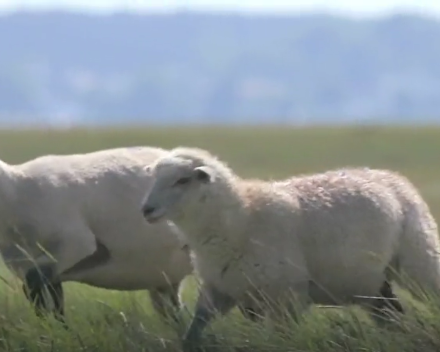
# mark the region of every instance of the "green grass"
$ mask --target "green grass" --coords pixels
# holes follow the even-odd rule
[[[60,154],[86,152],[106,148],[135,145],[155,145],[168,148],[179,145],[196,146],[209,149],[225,160],[241,175],[268,179],[286,177],[293,174],[316,172],[343,166],[365,166],[389,168],[402,172],[416,184],[428,202],[436,218],[440,220],[440,128],[338,128],[296,129],[269,127],[253,128],[205,128],[169,129],[137,128],[121,130],[23,131],[0,131],[0,158],[11,163],[19,163],[43,154]],[[147,292],[121,292],[102,290],[75,283],[65,284],[66,308],[70,331],[65,331],[53,319],[43,320],[36,318],[21,292],[19,284],[6,270],[1,270],[6,281],[0,285],[0,351],[126,351],[179,351],[176,333],[153,314]],[[440,351],[440,299],[421,305],[411,300],[405,292],[398,291],[409,312],[398,328],[378,328],[359,308],[325,309],[314,308],[304,316],[304,322],[300,326],[293,325],[284,333],[269,333],[266,326],[245,321],[237,311],[216,321],[206,332],[215,332],[222,343],[221,351],[336,351]],[[184,296],[191,308],[195,297],[192,283],[190,278]]]

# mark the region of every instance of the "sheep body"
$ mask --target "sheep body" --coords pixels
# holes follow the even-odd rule
[[[154,162],[148,168],[154,175],[154,184],[144,200],[145,217],[151,222],[167,217],[177,224],[183,231],[193,254],[194,268],[203,282],[194,320],[185,340],[197,339],[200,331],[206,324],[198,320],[198,314],[206,319],[206,307],[213,306],[224,314],[237,302],[250,305],[251,296],[264,306],[263,297],[286,303],[293,290],[299,301],[307,305],[310,300],[323,304],[365,303],[384,290],[384,285],[392,276],[392,269],[403,271],[423,287],[440,293],[440,248],[436,223],[427,205],[412,184],[403,176],[387,170],[357,169],[334,170],[319,174],[301,176],[274,182],[241,179],[224,164],[206,151],[192,148],[178,148]],[[181,186],[175,181],[191,175],[193,181]],[[212,297],[220,297],[215,304]]]
[[[0,212],[2,216],[0,223],[0,251],[7,266],[25,282],[27,273],[34,267],[51,266],[54,281],[76,281],[103,288],[121,290],[158,289],[165,290],[172,285],[177,286],[192,270],[188,253],[179,237],[179,230],[173,224],[163,223],[154,228],[146,223],[139,211],[142,193],[149,184],[149,179],[145,177],[143,166],[166,153],[163,149],[148,147],[105,149],[85,154],[43,156],[19,165],[9,165],[3,162],[0,166],[1,192]],[[99,248],[107,249],[107,257],[100,260],[98,255],[93,259]],[[83,262],[82,268],[76,265]],[[16,246],[21,246],[25,251]]]
[[[240,189],[244,201],[242,213],[226,204],[224,209],[211,208],[205,203],[203,209],[210,213],[198,212],[197,223],[205,230],[200,232],[195,228],[177,223],[186,232],[189,227],[195,237],[188,237],[189,246],[194,250],[194,267],[200,278],[239,301],[245,299],[248,294],[256,295],[262,290],[270,297],[274,298],[288,288],[293,288],[311,280],[326,288],[321,291],[330,291],[332,297],[315,298],[323,304],[331,304],[337,301],[344,301],[357,295],[376,295],[381,283],[385,280],[384,273],[398,246],[403,217],[399,202],[395,199],[389,199],[385,187],[378,186],[374,190],[367,188],[362,190],[351,177],[347,182],[341,182],[332,189],[327,188],[330,184],[315,185],[323,193],[302,192],[302,199],[285,191],[293,184],[242,183]],[[209,232],[211,240],[207,240],[203,233],[215,227],[228,235]],[[213,221],[212,212],[224,212],[222,220],[218,222]],[[297,179],[297,187],[301,187],[301,180]],[[221,229],[220,224],[231,224]],[[200,234],[202,238],[195,238],[196,234]],[[368,217],[362,211],[368,211]]]

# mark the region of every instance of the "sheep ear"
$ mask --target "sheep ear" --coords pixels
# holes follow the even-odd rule
[[[212,170],[209,167],[203,166],[202,166],[194,169],[194,171],[196,179],[204,183],[208,183],[213,181],[214,177]]]

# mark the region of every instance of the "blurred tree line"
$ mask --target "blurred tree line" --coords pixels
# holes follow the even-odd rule
[[[200,13],[179,13],[164,15],[122,13],[105,16],[64,12],[19,12],[0,16],[0,121],[24,121],[39,118],[56,123],[68,120],[98,123],[133,121],[202,123],[292,122],[296,123],[388,122],[434,121],[440,118],[440,23],[431,19],[403,14],[385,18],[359,21],[323,15],[291,16],[276,16]]]

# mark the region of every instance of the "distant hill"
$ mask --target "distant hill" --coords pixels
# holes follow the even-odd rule
[[[358,21],[322,15],[312,15],[304,17],[242,16],[234,14],[184,13],[164,15],[149,15],[119,14],[104,16],[64,12],[33,13],[19,12],[0,17],[0,121],[28,121],[40,116],[48,121],[80,121],[94,123],[120,122],[124,120],[169,123],[179,122],[228,123],[264,122],[331,123],[378,120],[390,122],[440,121],[440,23],[430,19],[407,15],[401,15],[378,20]]]

